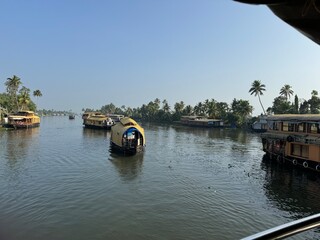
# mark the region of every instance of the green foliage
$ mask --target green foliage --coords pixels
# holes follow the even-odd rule
[[[238,126],[245,126],[248,117],[252,112],[253,108],[247,100],[234,100],[232,108],[225,102],[219,102],[213,99],[200,102],[193,107],[191,105],[187,105],[182,101],[175,103],[172,111],[167,101],[167,100],[160,101],[157,97],[154,101],[150,101],[148,104],[144,104],[140,107],[136,108],[124,107],[126,106],[117,107],[112,103],[102,106],[100,110],[96,110],[106,114],[110,113],[115,114],[121,114],[145,121],[156,122],[170,123],[181,120],[181,116],[188,115],[199,115],[210,118],[215,118],[224,120],[227,123],[231,123]],[[82,111],[95,111],[91,109],[84,109],[83,107]]]
[[[282,96],[279,96],[275,98],[273,104],[272,109],[275,115],[276,114],[285,114],[294,113],[294,107],[287,101],[286,97]]]
[[[100,111],[105,114],[111,113],[115,113],[115,109],[116,109],[115,105],[112,103],[102,106]]]
[[[295,115],[296,114],[300,113],[299,112],[299,102],[298,97],[299,96],[295,95],[294,102],[294,106],[293,107]]]
[[[12,78],[7,78],[6,82],[5,83],[6,89],[6,93],[4,93],[0,94],[0,106],[3,108],[7,109],[8,112],[15,112],[19,110],[30,110],[35,111],[36,109],[36,104],[31,100],[30,95],[30,89],[22,85],[21,79],[15,75],[14,74]],[[40,97],[42,94],[40,90],[36,90],[35,92],[34,90],[34,96]]]
[[[231,104],[231,110],[234,116],[236,116],[236,120],[235,124],[238,126],[244,126],[246,125],[248,116],[252,113],[253,109],[253,108],[249,103],[249,101],[245,100],[237,100],[235,98]]]
[[[308,103],[310,107],[310,113],[313,114],[319,114],[320,112],[320,101],[319,97],[315,96],[317,95],[312,95],[311,99],[308,102]]]
[[[309,105],[308,101],[303,101],[300,105],[299,109],[299,113],[302,114],[306,114],[310,113],[309,108],[310,108]]]

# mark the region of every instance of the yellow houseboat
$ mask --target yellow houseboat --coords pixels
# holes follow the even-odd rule
[[[300,165],[306,168],[320,171],[320,114],[307,114],[303,115],[289,114],[284,115],[278,115],[268,116],[267,120],[268,122],[268,128],[267,132],[261,134],[263,149],[269,156],[271,159],[275,159],[279,161],[289,161],[294,165]]]
[[[98,112],[92,112],[88,113],[84,113],[82,116],[83,121],[83,125],[88,128],[105,129],[111,129],[111,125],[112,127],[114,125],[114,121],[109,117]]]
[[[36,115],[33,111],[20,111],[16,113],[8,115],[8,116],[4,125],[4,127],[9,128],[13,128],[17,129],[22,128],[28,128],[39,127],[40,125],[40,117]]]
[[[111,128],[111,135],[110,139],[111,149],[130,154],[135,154],[136,152],[140,152],[144,150],[146,141],[145,137],[144,130],[137,122],[132,119],[128,117],[125,117],[119,120],[121,121],[115,125]]]

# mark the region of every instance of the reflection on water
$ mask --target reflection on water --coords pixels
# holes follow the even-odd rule
[[[116,153],[115,153],[110,150],[110,154],[109,159],[115,167],[115,168],[118,172],[120,177],[125,181],[129,181],[134,179],[138,177],[140,173],[141,175],[143,164],[143,159],[144,153],[142,152],[136,154],[132,156],[126,156]]]
[[[110,130],[101,129],[97,129],[87,128],[83,127],[83,135],[84,137],[88,137],[95,138],[99,136],[99,137],[103,137],[108,138],[110,137]]]
[[[8,161],[8,167],[9,165],[11,169],[17,167],[17,164],[21,164],[20,160],[25,158],[25,156],[27,156],[29,151],[32,151],[34,145],[36,145],[40,143],[38,141],[40,129],[38,128],[30,128],[30,129],[8,130],[6,133],[8,134],[2,134],[3,139],[2,148],[2,149],[5,153],[6,158]],[[30,146],[32,146],[31,148],[30,150]]]
[[[240,143],[245,144],[250,141],[250,138],[248,138],[248,135],[252,135],[252,133],[239,129],[219,128],[196,128],[176,125],[172,127],[175,131],[179,133],[180,132],[184,133],[193,134],[197,136],[206,137],[217,140],[220,139],[222,140],[229,139],[236,142]]]
[[[42,118],[41,128],[16,131],[0,131],[0,240],[3,228],[6,235],[15,240],[61,239],[94,240],[112,239],[149,240],[174,239],[237,239],[320,211],[318,200],[320,198],[319,177],[294,168],[289,168],[262,159],[264,154],[259,135],[235,129],[206,129],[164,125],[143,124],[147,140],[146,151],[129,157],[110,152],[110,131],[83,128],[80,117],[71,122],[67,117]],[[299,239],[320,239],[318,232]]]
[[[297,219],[309,216],[320,212],[319,197],[319,193],[320,179],[318,174],[301,168],[298,168],[287,163],[283,164],[272,161],[270,161],[266,154],[264,156],[261,165],[266,172],[264,188],[266,195],[272,203],[280,209],[289,213],[291,218]]]

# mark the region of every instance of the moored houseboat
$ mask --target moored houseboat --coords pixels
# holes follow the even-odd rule
[[[111,149],[114,150],[119,151],[126,154],[134,154],[143,151],[145,147],[146,141],[145,137],[144,130],[136,121],[128,117],[125,117],[120,119],[119,123],[111,127],[111,134],[110,139]]]
[[[105,115],[109,117],[116,123],[118,123],[121,119],[125,117],[124,115],[118,114],[107,114]]]
[[[115,124],[113,120],[105,115],[104,115],[99,112],[91,112],[89,113],[87,112],[82,115],[83,123],[83,125],[87,128],[103,129],[110,130],[113,125]]]
[[[179,122],[180,124],[193,127],[197,127],[214,128],[220,128],[224,127],[224,123],[223,120],[219,119],[214,119],[208,118],[201,116],[182,116]]]
[[[259,116],[257,121],[254,122],[251,126],[251,130],[254,132],[260,133],[265,132],[267,131],[269,127],[268,124],[267,117],[266,115],[263,115]]]
[[[33,111],[20,111],[18,112],[13,114],[9,114],[7,117],[5,122],[3,126],[6,128],[15,128],[13,129],[28,128],[39,127],[40,125],[40,117],[36,115]]]
[[[266,132],[261,134],[263,149],[269,156],[271,159],[275,159],[279,161],[284,161],[286,160],[290,162],[294,165],[300,165],[306,168],[320,171],[320,114],[306,114],[302,115],[294,114],[287,114],[283,115],[278,115],[268,116],[267,120],[268,122],[269,128]]]

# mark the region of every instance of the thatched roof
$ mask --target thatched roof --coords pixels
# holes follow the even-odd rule
[[[267,117],[268,121],[307,121],[316,122],[320,122],[320,114],[281,114],[277,115],[271,115]]]

